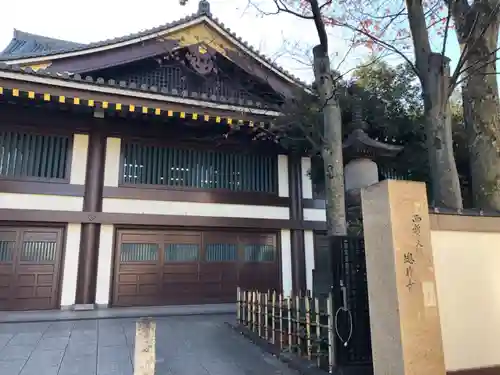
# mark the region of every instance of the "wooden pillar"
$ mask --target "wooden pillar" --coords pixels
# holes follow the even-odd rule
[[[290,219],[298,222],[303,221],[302,186],[301,156],[292,154],[288,156],[288,179],[290,203]],[[306,275],[304,230],[291,229],[291,247],[292,269],[292,289],[294,293],[303,292],[307,289]]]
[[[82,224],[77,282],[76,297],[76,305],[90,305],[95,303],[98,252],[100,231],[100,224],[92,223]],[[106,137],[100,131],[90,132],[86,171],[85,188],[83,207],[83,212],[100,212],[102,209],[102,200],[104,173],[106,142]]]
[[[372,347],[374,370],[374,375],[398,374],[403,375],[416,375],[421,374],[446,375],[445,367],[431,243],[427,196],[425,183],[406,181],[386,180],[362,190],[362,208],[363,214]]]

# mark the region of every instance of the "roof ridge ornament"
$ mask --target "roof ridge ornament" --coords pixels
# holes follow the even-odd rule
[[[198,10],[198,14],[200,15],[204,14],[210,16],[211,16],[210,5],[209,1],[207,0],[200,0],[199,3]]]

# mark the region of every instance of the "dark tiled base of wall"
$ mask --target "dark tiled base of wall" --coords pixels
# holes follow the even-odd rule
[[[449,371],[448,370],[447,375],[500,375],[500,365],[496,366],[480,368],[466,369],[453,371]]]

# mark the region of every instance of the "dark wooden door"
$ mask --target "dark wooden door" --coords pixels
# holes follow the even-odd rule
[[[117,249],[115,259],[114,285],[113,296],[115,306],[155,305],[161,292],[160,255],[161,251],[160,246],[160,236],[158,232],[144,231],[117,231]]]
[[[235,301],[237,286],[263,290],[280,289],[281,274],[278,250],[276,244],[276,234],[242,233],[232,231],[174,230],[156,231],[118,230],[117,235],[117,246],[114,277],[113,306],[221,303]]]
[[[0,227],[0,310],[33,310],[54,309],[58,308],[59,301],[60,275],[63,229],[57,228]]]

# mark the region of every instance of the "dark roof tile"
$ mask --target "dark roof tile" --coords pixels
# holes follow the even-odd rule
[[[59,52],[64,51],[70,48],[81,48],[84,44],[77,43],[53,38],[25,32],[15,29],[14,30],[13,38],[9,44],[0,54],[0,59],[5,60],[12,58],[20,58],[32,55],[41,55],[53,52]]]

